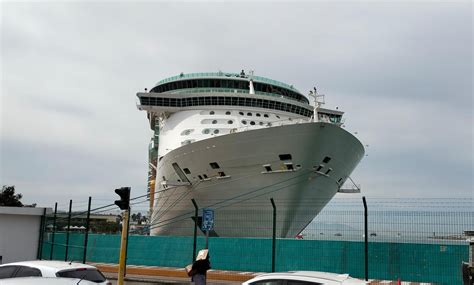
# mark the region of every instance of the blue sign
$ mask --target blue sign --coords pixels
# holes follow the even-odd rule
[[[207,209],[203,209],[203,216],[201,229],[204,231],[209,231],[213,230],[214,222],[214,210],[205,208]]]

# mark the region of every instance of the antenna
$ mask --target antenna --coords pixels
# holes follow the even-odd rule
[[[310,90],[308,96],[315,98],[314,99],[313,114],[312,118],[314,122],[317,122],[318,118],[317,113],[318,115],[318,108],[320,108],[324,103],[325,105],[325,95],[323,94],[318,94],[317,92],[317,88],[313,86],[313,90]],[[313,91],[314,89],[314,93]]]

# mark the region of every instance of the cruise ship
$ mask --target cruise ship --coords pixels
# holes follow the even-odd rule
[[[291,85],[243,71],[239,73],[218,72],[181,74],[159,81],[151,90],[137,93],[138,101],[137,108],[146,112],[153,135],[149,145],[149,167],[148,188],[150,200],[150,235],[190,236],[194,234],[195,210],[198,209],[198,225],[202,220],[202,208],[214,209],[214,228],[208,235],[219,237],[272,237],[273,208],[276,210],[276,237],[294,238],[312,221],[337,192],[343,192],[343,186],[364,155],[364,147],[356,137],[343,128],[343,111],[323,108],[323,98],[315,89],[306,96]]]

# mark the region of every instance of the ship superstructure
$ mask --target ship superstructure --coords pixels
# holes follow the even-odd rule
[[[295,237],[309,223],[339,190],[364,155],[364,149],[359,140],[341,127],[343,111],[324,109],[316,99],[312,106],[308,99],[291,85],[251,74],[239,73],[201,73],[183,74],[162,80],[149,91],[138,93],[139,102],[138,109],[146,111],[154,135],[149,146],[149,183],[151,218],[151,235],[192,235],[194,230],[194,208],[191,198],[202,208],[211,208],[215,210],[214,236],[271,236],[271,227],[258,227],[259,220],[245,218],[242,214],[251,212],[253,216],[266,215],[271,208],[270,197],[278,204],[277,235],[281,237]],[[311,96],[318,97],[316,90]]]

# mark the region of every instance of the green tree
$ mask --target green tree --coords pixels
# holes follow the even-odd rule
[[[19,207],[23,207],[23,205],[21,202],[22,194],[15,194],[15,186],[11,186],[3,185],[2,189],[0,193],[0,206],[8,206]]]

